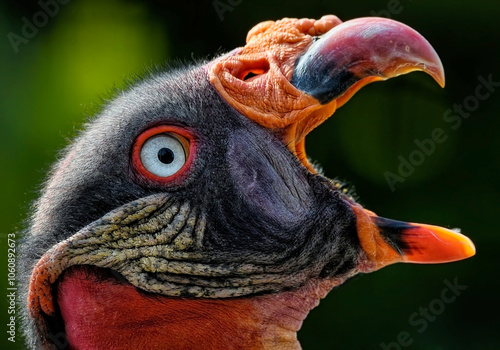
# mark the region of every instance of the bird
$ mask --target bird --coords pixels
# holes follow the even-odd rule
[[[424,71],[443,87],[445,82],[443,65],[431,44],[415,30],[392,19],[374,17],[356,18],[344,22],[332,14],[316,20],[291,18],[262,22],[249,30],[245,45],[213,58],[151,74],[112,98],[67,147],[49,173],[27,227],[20,255],[20,284],[24,335],[29,349],[301,349],[297,334],[308,314],[330,290],[357,274],[372,272],[394,263],[443,263],[464,259],[475,255],[474,243],[455,229],[388,219],[362,207],[342,182],[326,177],[305,152],[305,136],[318,127],[365,85],[415,71]]]

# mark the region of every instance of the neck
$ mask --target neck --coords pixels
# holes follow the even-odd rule
[[[258,330],[261,337],[262,343],[261,347],[256,346],[255,349],[301,349],[300,345],[297,339],[297,333],[300,329],[304,320],[310,311],[319,304],[320,299],[324,298],[327,294],[334,286],[340,284],[333,281],[310,281],[308,284],[295,291],[285,292],[246,299],[249,301],[259,318],[254,322],[258,325]]]
[[[67,272],[58,287],[58,300],[70,348],[79,349],[89,348],[98,349],[134,349],[142,348],[147,344],[148,348],[155,349],[171,348],[176,349],[202,348],[208,349],[301,349],[296,334],[310,310],[315,307],[334,285],[339,284],[334,281],[312,281],[298,290],[254,297],[227,299],[187,299],[152,296],[141,292],[131,285],[107,279],[97,279],[81,268],[76,268]]]

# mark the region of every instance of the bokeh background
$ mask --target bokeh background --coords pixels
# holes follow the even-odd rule
[[[44,11],[42,3],[55,2],[18,0],[0,3],[0,217],[0,349],[24,349],[19,327],[15,345],[7,340],[7,234],[21,231],[37,191],[58,152],[77,132],[87,117],[93,115],[107,98],[129,78],[143,73],[147,67],[180,60],[188,62],[243,45],[247,31],[258,22],[285,17],[320,17],[331,12],[344,20],[359,17],[377,15],[399,20],[420,31],[434,46],[442,59],[446,71],[447,85],[443,90],[425,74],[417,73],[366,87],[328,121],[308,137],[308,154],[322,164],[326,174],[346,181],[354,187],[362,204],[383,216],[407,221],[433,223],[447,227],[459,227],[477,244],[477,255],[465,261],[441,265],[394,265],[369,275],[358,276],[332,292],[309,316],[299,334],[304,349],[384,349],[384,343],[388,349],[500,349],[499,288],[500,142],[499,6],[497,1],[472,1],[360,0],[356,1],[294,0],[279,1],[263,0],[178,1],[86,0],[62,1]],[[417,149],[416,140],[428,139],[436,128],[443,129],[447,139],[407,174],[398,173],[399,163]],[[452,303],[439,307],[445,279],[467,287]],[[498,84],[480,92],[490,95],[479,100],[476,95],[481,76]],[[446,112],[465,105],[470,111],[451,122],[446,120]],[[408,319],[422,308],[431,308],[429,320],[417,316],[418,325]],[[386,180],[387,171],[403,177],[391,189]],[[35,30],[22,31],[26,21],[39,23]]]

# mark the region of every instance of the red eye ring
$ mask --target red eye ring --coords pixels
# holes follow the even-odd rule
[[[140,179],[149,183],[170,184],[177,184],[183,181],[188,175],[195,156],[196,143],[192,134],[187,130],[180,127],[168,125],[159,125],[143,131],[136,139],[132,148],[132,162],[135,172]],[[141,154],[145,144],[156,136],[160,136],[165,135],[175,138],[182,146],[185,156],[185,162],[174,174],[167,176],[159,176],[153,173],[144,166]]]

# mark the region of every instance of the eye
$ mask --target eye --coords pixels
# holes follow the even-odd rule
[[[135,168],[143,177],[156,182],[170,182],[178,176],[183,173],[190,158],[191,139],[191,135],[184,130],[168,126],[158,126],[145,131],[137,139],[134,145],[132,159]]]

